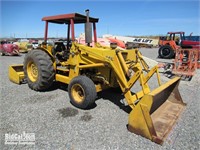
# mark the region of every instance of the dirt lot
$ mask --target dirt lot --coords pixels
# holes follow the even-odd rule
[[[111,90],[103,92],[99,94],[94,107],[88,110],[79,110],[70,104],[67,90],[67,86],[56,84],[55,83],[51,90],[44,92],[37,92],[30,89],[27,84],[17,85],[10,82],[8,78],[8,66],[12,64],[19,64],[23,63],[24,53],[21,57],[1,56],[0,59],[0,81],[1,85],[0,89],[1,93],[1,100],[0,104],[1,116],[0,124],[1,130],[1,144],[0,149],[4,150],[9,149],[58,149],[77,150],[81,149],[85,150],[94,149],[112,149],[159,150],[198,150],[200,143],[200,118],[199,113],[200,105],[200,87],[199,89],[200,79],[199,71],[190,82],[181,81],[179,88],[183,101],[187,104],[186,108],[178,122],[174,127],[172,131],[162,146],[156,144],[142,137],[129,132],[127,130],[126,126],[128,118],[128,114],[124,110],[122,104],[119,102],[124,99],[122,95]],[[5,144],[5,134],[22,134],[23,132],[35,134],[35,145],[25,145],[21,144],[17,145],[11,145]],[[143,55],[158,61],[170,61],[157,59],[157,48],[151,49],[140,49]],[[162,81],[166,81],[169,79],[162,75]],[[155,84],[153,80],[151,84]]]

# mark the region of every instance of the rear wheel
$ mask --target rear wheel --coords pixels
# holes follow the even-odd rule
[[[91,79],[85,76],[77,76],[71,81],[68,87],[69,96],[70,98],[70,102],[76,107],[84,109],[89,107],[90,106],[95,102],[95,97],[96,99],[97,94],[96,90],[95,85]]]
[[[53,63],[49,55],[45,52],[41,50],[32,50],[27,53],[24,60],[24,71],[25,77],[27,80],[29,87],[34,90],[38,91],[42,91],[48,89],[52,84],[54,80],[55,72],[54,73]]]
[[[163,58],[168,59],[173,58],[175,53],[174,54],[174,50],[170,47],[172,46],[166,45],[162,46],[159,48],[159,49],[158,53],[160,58]]]

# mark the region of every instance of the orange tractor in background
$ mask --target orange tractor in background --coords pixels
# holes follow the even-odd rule
[[[160,58],[170,59],[175,57],[174,62],[172,69],[172,73],[178,75],[185,76],[190,79],[195,73],[196,68],[200,68],[200,41],[194,41],[186,39],[185,34],[185,32],[168,32],[168,34],[169,36],[164,37],[160,37],[159,41],[159,45],[160,47],[158,51],[158,54]],[[190,36],[191,38],[191,33]]]
[[[185,32],[167,32],[168,36],[162,37],[160,37],[159,42],[159,47],[160,47],[158,51],[158,56],[161,58],[169,59],[174,57],[175,55],[175,50],[181,48],[194,49],[192,48],[199,49],[200,49],[200,41],[198,41],[186,40],[185,36]],[[191,37],[191,34],[190,35]]]

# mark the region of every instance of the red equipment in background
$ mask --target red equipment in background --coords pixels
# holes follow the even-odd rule
[[[198,49],[177,49],[176,51],[176,55],[174,61],[174,63],[172,71],[173,74],[184,76],[187,78],[191,78],[195,73],[195,72],[198,67],[198,62],[199,54],[200,54]]]
[[[200,54],[200,49],[186,49],[178,48],[180,49],[176,49],[175,54],[176,52],[175,58],[173,61],[173,63],[159,63],[158,66],[160,68],[164,68],[164,74],[171,78],[174,75],[180,76],[183,80],[187,80],[190,81],[195,74],[197,69],[200,68],[200,60],[199,62]]]
[[[19,47],[17,45],[10,43],[6,41],[0,41],[0,55],[2,56],[7,55],[11,56],[15,55],[19,55]]]

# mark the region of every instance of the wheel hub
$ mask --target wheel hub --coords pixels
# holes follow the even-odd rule
[[[170,52],[170,50],[168,49],[163,49],[163,55],[165,55],[165,56],[169,54]]]
[[[31,81],[34,82],[37,80],[38,76],[38,69],[36,65],[35,66],[34,62],[30,62],[29,64],[28,62],[27,70],[28,76]]]
[[[71,94],[76,102],[79,103],[83,102],[83,101],[85,97],[85,93],[83,89],[80,84],[76,84],[72,86],[72,88],[71,93],[73,94]]]

